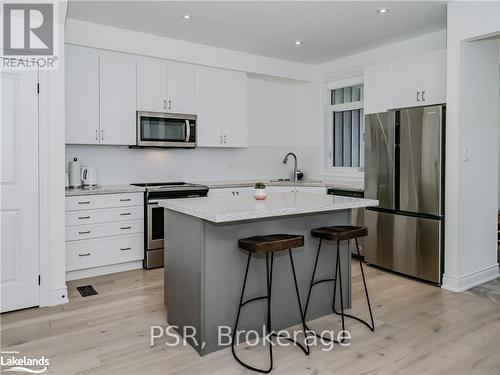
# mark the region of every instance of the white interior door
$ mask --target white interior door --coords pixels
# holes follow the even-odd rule
[[[1,312],[35,306],[39,304],[39,292],[38,277],[39,273],[38,218],[38,97],[36,89],[37,79],[37,71],[16,71],[10,72],[2,71],[1,76],[1,166],[0,174],[1,200],[0,210],[1,246],[0,252],[1,262],[0,288],[1,294]]]

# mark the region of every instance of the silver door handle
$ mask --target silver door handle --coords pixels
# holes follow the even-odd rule
[[[81,235],[85,234],[89,234],[92,232],[88,231],[79,231],[78,233]]]
[[[127,198],[123,199],[120,199],[121,202],[124,202],[131,201],[131,198]]]
[[[90,216],[81,216],[83,217],[79,217],[77,218],[81,220],[84,219],[90,219]]]
[[[126,247],[124,248],[120,248],[121,251],[127,251],[131,250],[131,247]]]
[[[425,92],[426,91],[422,91],[422,96],[421,94],[422,101],[425,101],[425,96],[424,98]]]
[[[186,136],[185,141],[188,142],[189,142],[190,138],[190,132],[191,132],[189,120],[186,119],[185,121],[186,129]]]
[[[127,213],[120,213],[120,216],[128,216],[132,214],[129,212],[125,212]]]
[[[90,201],[80,201],[82,202],[78,202],[78,204],[90,204]]]
[[[78,256],[80,257],[89,256],[92,254],[88,253],[79,253]]]
[[[131,229],[131,226],[128,226],[124,227],[120,227],[121,230],[126,230]]]
[[[420,93],[418,90],[417,93],[416,98],[417,102],[420,102]]]

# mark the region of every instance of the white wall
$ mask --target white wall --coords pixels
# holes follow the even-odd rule
[[[308,177],[313,178],[318,176],[316,136],[318,122],[314,93],[320,93],[319,84],[300,84],[296,82],[253,77],[248,81],[248,109],[249,147],[240,149],[199,148],[190,150],[176,149],[161,150],[155,149],[131,149],[127,147],[107,146],[88,146],[66,145],[66,163],[76,156],[83,164],[97,166],[100,184],[118,184],[134,182],[165,181],[183,180],[188,181],[202,181],[271,178],[290,178],[292,171],[291,165],[282,165],[282,159],[286,153],[292,151],[298,155],[299,166]],[[310,131],[303,125],[309,122]]]
[[[498,43],[494,40],[469,42],[465,40],[500,32],[500,2],[450,2],[448,6],[447,59],[446,187],[445,272],[442,287],[455,291],[461,291],[499,276],[496,253],[498,190],[499,114]],[[471,161],[463,161],[465,148],[471,152]]]
[[[313,80],[313,71],[311,66],[304,64],[277,59],[189,42],[148,34],[70,19],[66,23],[66,42],[86,46],[161,58],[229,69],[308,81]]]

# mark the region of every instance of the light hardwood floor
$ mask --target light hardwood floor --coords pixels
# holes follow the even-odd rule
[[[45,356],[50,359],[48,374],[107,374],[242,374],[249,373],[235,362],[229,348],[200,358],[190,347],[167,347],[162,341],[153,347],[149,346],[151,325],[164,325],[166,312],[163,305],[163,269],[146,271],[140,270],[69,282],[70,303],[61,306],[13,312],[1,315],[1,346],[3,350],[18,350],[20,355]],[[333,351],[325,352],[316,346],[308,358],[294,347],[275,348],[275,374],[500,374],[500,303],[487,300],[470,294],[455,294],[427,284],[366,267],[368,283],[376,320],[376,332],[371,332],[356,322],[346,321],[353,337],[351,347],[336,346]],[[357,264],[353,262],[353,301],[355,313],[366,314],[363,291]],[[267,358],[265,351],[253,348],[242,352],[253,364],[265,367]],[[338,328],[339,317],[332,315],[311,322],[311,328]],[[74,287],[91,283],[100,293],[96,296],[81,298]]]

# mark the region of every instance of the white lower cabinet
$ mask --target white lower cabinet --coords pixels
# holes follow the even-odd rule
[[[144,208],[143,193],[124,193],[118,194],[91,195],[66,197],[66,276],[68,280],[85,277],[93,276],[141,267],[144,256]]]
[[[315,187],[293,186],[267,186],[266,189],[267,194],[278,193],[300,192],[311,193],[326,194],[326,187],[313,186]],[[254,187],[240,187],[236,188],[220,188],[210,189],[209,195],[223,194],[229,197],[232,196],[253,195],[254,191]]]

